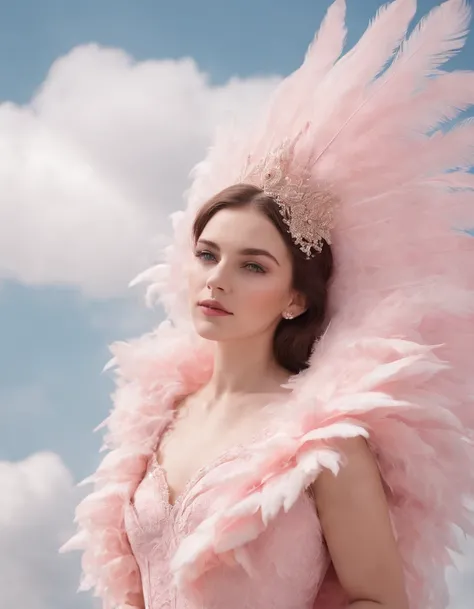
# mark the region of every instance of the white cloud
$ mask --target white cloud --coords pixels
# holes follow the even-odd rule
[[[455,568],[449,568],[447,574],[451,592],[451,601],[448,609],[472,609],[474,597],[474,539],[471,537],[467,537],[459,535],[460,541],[461,555],[453,555]]]
[[[129,280],[153,261],[157,235],[168,230],[167,217],[170,211],[182,207],[182,194],[186,187],[189,170],[203,155],[216,125],[233,116],[241,120],[255,113],[277,82],[277,78],[233,80],[222,86],[213,86],[191,59],[135,62],[123,51],[90,45],[77,48],[54,63],[43,85],[29,104],[23,107],[10,103],[0,104],[0,278],[13,278],[27,284],[67,283],[79,287],[86,296],[105,297],[123,294]]]
[[[58,555],[58,548],[71,534],[73,505],[78,501],[77,491],[74,487],[71,475],[58,456],[52,453],[38,453],[21,462],[0,462],[0,487],[3,491],[0,506],[0,609],[51,609],[56,606],[65,609],[89,609],[94,605],[88,596],[76,594],[79,570],[76,557]]]

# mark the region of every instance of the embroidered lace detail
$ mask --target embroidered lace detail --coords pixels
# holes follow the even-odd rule
[[[298,141],[292,143],[286,140],[272,151],[261,161],[250,170],[251,158],[248,159],[248,163],[240,178],[242,182],[252,184],[260,188],[277,202],[281,214],[295,243],[307,257],[322,251],[323,243],[331,244],[331,231],[334,225],[334,220],[338,199],[325,184],[316,184],[311,180],[311,171],[294,171],[294,148]]]
[[[289,512],[280,514],[263,534],[246,548],[253,571],[252,577],[239,565],[222,562],[206,572],[199,580],[197,585],[185,590],[176,588],[170,566],[171,561],[181,540],[216,509],[213,489],[202,491],[201,483],[210,472],[222,467],[229,468],[242,467],[250,456],[251,444],[232,447],[211,463],[199,469],[171,505],[166,473],[153,452],[145,475],[125,511],[125,524],[131,547],[140,569],[146,609],[271,609],[312,609],[318,588],[327,566],[327,560],[322,557],[323,547],[319,524],[313,504],[304,494]]]

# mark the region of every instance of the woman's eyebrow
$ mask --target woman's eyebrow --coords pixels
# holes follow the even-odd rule
[[[240,255],[261,256],[265,256],[269,258],[275,262],[279,267],[280,265],[278,261],[271,253],[264,249],[251,247],[241,249],[239,252]],[[198,243],[205,245],[219,252],[220,252],[220,248],[218,244],[210,240],[204,239],[199,239]]]
[[[241,249],[239,253],[243,255],[260,256],[265,256],[271,259],[279,266],[280,266],[279,262],[278,261],[271,253],[264,249],[256,248],[246,248],[242,250]]]

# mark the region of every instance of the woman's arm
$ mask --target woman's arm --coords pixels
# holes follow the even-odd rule
[[[144,598],[142,593],[136,593],[132,594],[127,595],[127,606],[133,607],[133,609],[145,609],[145,605]]]
[[[341,440],[340,449],[348,460],[335,477],[329,470],[323,471],[313,485],[315,500],[323,532],[334,567],[342,586],[349,598],[351,609],[408,609],[408,602],[406,593],[401,559],[393,533],[386,499],[376,461],[363,437]]]

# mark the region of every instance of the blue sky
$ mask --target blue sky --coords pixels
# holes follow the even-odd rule
[[[94,102],[68,110],[71,99],[63,94],[85,80],[92,100],[94,82],[87,80],[95,64],[119,61],[84,46],[90,43],[121,50],[138,62],[192,57],[199,72],[208,74],[208,87],[225,84],[233,77],[262,79],[287,74],[297,67],[330,1],[326,0],[243,0],[236,2],[179,0],[164,2],[157,0],[40,0],[17,0],[13,2],[0,1],[0,99],[3,106],[13,104],[19,116],[38,92],[43,92],[42,103],[51,109],[50,123],[66,108],[68,129],[74,130],[74,111],[87,116]],[[160,319],[160,311],[150,312],[141,303],[141,292],[134,291],[127,295],[126,282],[134,276],[117,275],[113,288],[101,295],[83,279],[68,282],[64,269],[49,273],[44,267],[55,265],[65,252],[56,248],[44,256],[35,234],[39,227],[34,224],[18,231],[7,261],[0,250],[0,435],[0,461],[17,462],[43,450],[55,452],[77,480],[87,475],[97,465],[100,437],[90,432],[107,414],[112,381],[100,371],[108,359],[108,343],[140,333]],[[355,41],[382,2],[376,0],[348,0],[349,45]],[[474,36],[470,36],[464,54],[452,62],[453,68],[474,68]],[[204,149],[198,136],[193,151],[176,170],[181,180]],[[30,214],[37,214],[41,223],[45,193],[52,192],[41,185],[37,200],[29,193]],[[71,248],[88,246],[93,224],[71,243]],[[103,253],[95,240],[91,248],[97,251],[95,267],[102,266]],[[419,1],[420,12],[425,12],[438,3],[433,0]],[[67,154],[75,155],[80,146],[67,143]],[[54,146],[67,134],[60,130],[54,135]],[[13,261],[23,257],[23,251],[29,251],[27,263]],[[101,230],[108,215],[105,211],[98,221]],[[59,226],[47,225],[52,239]],[[1,198],[8,197],[0,175]],[[88,146],[97,132],[90,128]],[[71,56],[72,49],[87,49]],[[107,163],[98,153],[102,168]],[[9,225],[9,215],[0,216]],[[77,78],[75,71],[86,66]],[[105,123],[109,118],[106,112],[102,114]],[[112,142],[109,151],[115,154]]]
[[[222,2],[215,0],[166,2],[159,0],[83,0],[79,3],[71,0],[44,0],[36,3],[31,0],[17,0],[13,3],[2,0],[0,31],[0,99],[27,102],[35,88],[40,85],[53,61],[76,45],[92,42],[125,49],[137,59],[192,56],[204,71],[209,72],[214,82],[222,82],[234,75],[287,74],[297,66],[326,9],[331,3],[327,0],[297,0],[293,2],[268,0],[245,0],[238,2]],[[353,1],[348,4],[349,44],[358,38],[370,18],[383,3],[378,0]],[[471,35],[462,59],[453,61],[461,67],[474,53],[474,42]],[[421,0],[418,4],[421,15],[438,4],[435,0]]]

